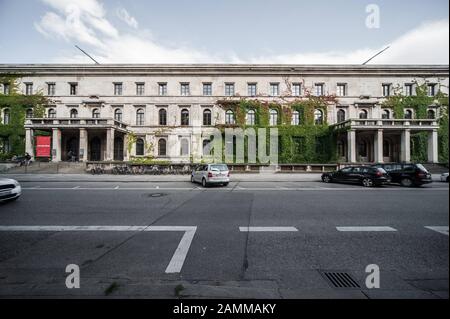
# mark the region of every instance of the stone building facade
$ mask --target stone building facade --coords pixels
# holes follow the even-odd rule
[[[28,114],[25,125],[26,131],[26,152],[35,156],[35,130],[51,132],[52,140],[52,162],[68,160],[68,154],[71,150],[80,161],[121,161],[136,157],[153,156],[157,159],[175,162],[187,162],[195,155],[201,155],[203,151],[202,133],[219,125],[232,124],[234,114],[216,104],[218,100],[243,98],[282,103],[303,98],[308,91],[313,95],[337,95],[337,102],[327,109],[327,114],[320,114],[321,110],[315,112],[316,120],[326,119],[328,125],[347,130],[337,138],[338,161],[343,162],[379,162],[410,161],[410,136],[416,132],[428,132],[428,162],[438,162],[438,128],[439,106],[429,105],[427,118],[416,118],[413,109],[405,111],[405,119],[394,119],[392,110],[382,108],[381,103],[398,88],[405,94],[414,94],[415,82],[426,82],[430,96],[440,91],[448,94],[448,65],[442,65],[363,65],[130,65],[47,65],[0,65],[0,73],[12,73],[21,75],[19,86],[24,95],[40,92],[52,101],[46,108],[44,118],[33,118],[32,114]],[[129,132],[137,137],[129,151]],[[302,118],[293,120],[292,125],[302,125]],[[1,115],[5,124],[8,114],[5,108]],[[0,93],[6,93],[7,88],[0,83]]]

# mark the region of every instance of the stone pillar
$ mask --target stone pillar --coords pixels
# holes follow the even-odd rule
[[[124,153],[123,155],[124,161],[129,161],[130,155],[128,149],[129,138],[128,134],[125,134],[123,139],[124,147],[123,145]]]
[[[349,130],[347,133],[347,153],[348,153],[347,157],[347,161],[353,163],[357,162],[356,161],[356,134],[355,130]]]
[[[84,128],[80,128],[79,131],[79,161],[84,162],[88,161],[88,134],[86,129]]]
[[[25,131],[25,152],[29,154],[31,156],[31,160],[34,160],[34,132],[32,129],[28,128],[26,128]]]
[[[105,160],[108,161],[112,161],[114,157],[114,129],[112,128],[108,129],[107,128],[106,137],[106,156]]]
[[[439,162],[438,153],[438,134],[437,130],[433,130],[429,132],[428,137],[428,162],[433,163],[437,163]]]
[[[401,162],[410,162],[410,130],[408,129],[404,129],[401,134],[401,147],[400,158]]]
[[[61,130],[57,128],[53,128],[52,131],[52,162],[60,162],[61,160]]]
[[[378,163],[383,163],[383,131],[382,129],[378,129],[375,133],[374,140],[374,161]]]

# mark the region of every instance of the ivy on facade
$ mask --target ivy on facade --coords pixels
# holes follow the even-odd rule
[[[18,82],[19,76],[10,74],[12,75],[4,75],[0,76],[0,83],[3,85],[7,85],[9,91],[8,94],[2,94],[5,92],[0,92],[0,114],[5,115],[4,111],[7,110],[9,114],[9,123],[3,123],[0,117],[0,141],[3,146],[0,150],[0,159],[6,159],[10,158],[14,155],[19,155],[24,153],[25,149],[25,132],[24,125],[26,114],[29,109],[32,113],[32,116],[36,118],[43,117],[45,112],[44,106],[48,103],[46,98],[42,94],[41,92],[31,95],[22,95],[18,89]],[[5,144],[9,145],[8,149],[5,149]]]
[[[414,117],[418,119],[427,119],[430,106],[434,106],[439,107],[439,118],[436,119],[439,125],[438,135],[439,151],[439,162],[444,163],[449,163],[448,155],[449,151],[448,144],[449,144],[448,107],[448,95],[443,93],[438,89],[436,96],[429,96],[427,90],[427,81],[421,84],[415,82],[416,91],[415,95],[407,96],[403,95],[398,87],[395,91],[393,95],[389,97],[382,103],[382,107],[387,108],[392,110],[395,119],[400,119],[404,118],[406,110],[413,110]],[[420,132],[411,136],[411,160],[414,162],[427,162],[427,157],[428,139],[427,132]]]
[[[281,163],[327,163],[336,161],[335,134],[327,123],[328,106],[337,102],[335,96],[308,96],[303,99],[298,99],[281,104],[276,102],[260,101],[256,99],[222,100],[216,103],[226,111],[232,110],[235,117],[235,124],[221,125],[222,128],[227,127],[238,127],[245,129],[249,127],[258,128],[277,128],[279,135],[278,145],[279,143],[278,161]],[[253,110],[255,115],[255,125],[248,125],[246,122],[246,116],[249,110]],[[270,110],[276,110],[277,114],[277,125],[270,125]],[[292,123],[292,115],[296,110],[299,115],[299,124]],[[315,123],[315,112],[320,110],[322,117],[321,123]],[[269,143],[269,133],[266,129],[266,143]],[[245,140],[245,149],[247,149],[247,144]]]

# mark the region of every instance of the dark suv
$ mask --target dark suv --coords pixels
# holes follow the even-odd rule
[[[377,164],[373,167],[383,168],[388,173],[391,178],[391,183],[398,183],[406,187],[418,186],[432,182],[432,178],[431,175],[422,164],[417,164],[389,163],[384,164]]]
[[[329,172],[322,174],[322,181],[326,183],[335,182],[352,183],[356,183],[361,184],[366,187],[379,186],[390,182],[390,178],[384,169],[375,167],[367,166],[354,166],[350,167],[346,167],[337,171]]]

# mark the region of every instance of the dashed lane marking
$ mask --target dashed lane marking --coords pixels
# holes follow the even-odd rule
[[[432,230],[445,235],[449,236],[449,226],[425,226],[425,228]]]
[[[251,226],[249,227],[239,227],[239,230],[242,232],[296,232],[299,230],[295,227],[284,227],[280,226],[270,227],[265,227]]]
[[[339,227],[336,227],[337,230],[343,232],[394,232],[398,231],[394,228],[387,226],[343,226]]]

